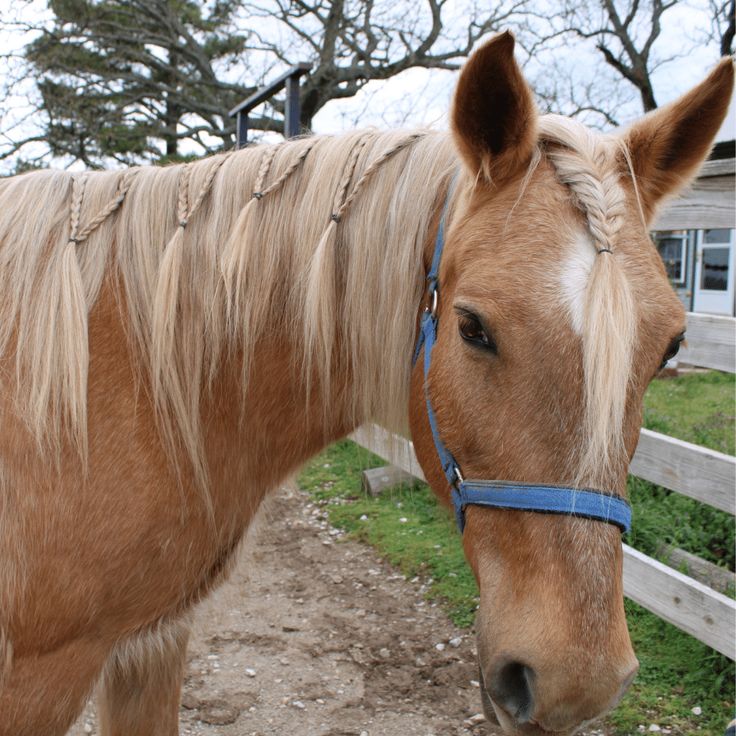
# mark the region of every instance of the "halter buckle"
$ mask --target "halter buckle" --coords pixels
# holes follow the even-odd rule
[[[455,485],[456,487],[461,484],[465,482],[464,478],[462,475],[458,466],[454,464],[453,468],[453,472],[456,478]]]
[[[433,288],[431,295],[431,306],[429,310],[430,313],[433,318],[436,318],[437,314],[438,304],[438,288]]]

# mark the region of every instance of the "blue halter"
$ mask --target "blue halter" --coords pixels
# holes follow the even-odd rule
[[[544,485],[492,480],[464,480],[457,462],[440,437],[436,418],[429,395],[428,382],[432,351],[437,339],[438,318],[437,313],[439,294],[439,270],[445,238],[445,226],[450,196],[448,192],[437,234],[432,264],[427,277],[430,306],[423,313],[419,335],[413,359],[414,364],[424,348],[424,386],[428,417],[435,446],[443,471],[452,490],[451,494],[458,526],[462,534],[465,524],[464,510],[466,506],[473,505],[517,510],[570,515],[610,523],[618,527],[623,532],[628,532],[631,526],[631,509],[627,501],[620,497],[599,491],[554,485]]]

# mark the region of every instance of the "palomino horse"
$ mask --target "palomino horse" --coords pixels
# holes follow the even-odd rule
[[[732,63],[724,60],[695,90],[614,137],[599,137],[567,118],[538,116],[506,33],[481,48],[462,70],[452,110],[452,132],[361,132],[233,152],[186,165],[92,174],[34,172],[0,182],[0,349],[2,374],[0,452],[0,735],[52,736],[66,731],[98,683],[104,735],[175,734],[190,610],[221,578],[266,494],[319,450],[367,419],[410,430],[424,471],[442,501],[451,491],[437,459],[424,399],[428,390],[442,439],[466,474],[624,493],[627,464],[637,442],[644,389],[684,332],[684,314],[646,232],[657,203],[696,173],[724,116],[732,87]],[[464,546],[482,595],[477,625],[484,698],[509,733],[567,732],[614,706],[637,669],[623,613],[621,533],[612,525],[583,517],[471,506],[465,510]],[[427,383],[412,359],[436,231],[446,202],[447,238],[439,274],[438,331]]]

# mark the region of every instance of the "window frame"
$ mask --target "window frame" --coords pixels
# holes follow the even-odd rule
[[[667,272],[668,278],[673,285],[677,287],[685,287],[687,283],[687,272],[688,268],[687,257],[687,251],[690,240],[689,230],[681,230],[657,231],[651,234],[654,244]],[[660,240],[680,240],[680,267],[679,278],[675,279],[670,276],[668,265],[660,250]]]

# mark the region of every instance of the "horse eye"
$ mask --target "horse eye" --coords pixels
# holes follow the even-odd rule
[[[488,349],[495,353],[497,349],[494,341],[486,332],[477,316],[469,312],[463,311],[459,312],[458,326],[459,332],[463,340],[474,345]]]
[[[681,343],[685,340],[685,333],[683,332],[674,338],[669,345],[667,350],[659,367],[660,371],[666,366],[667,362],[676,356],[679,351]]]

